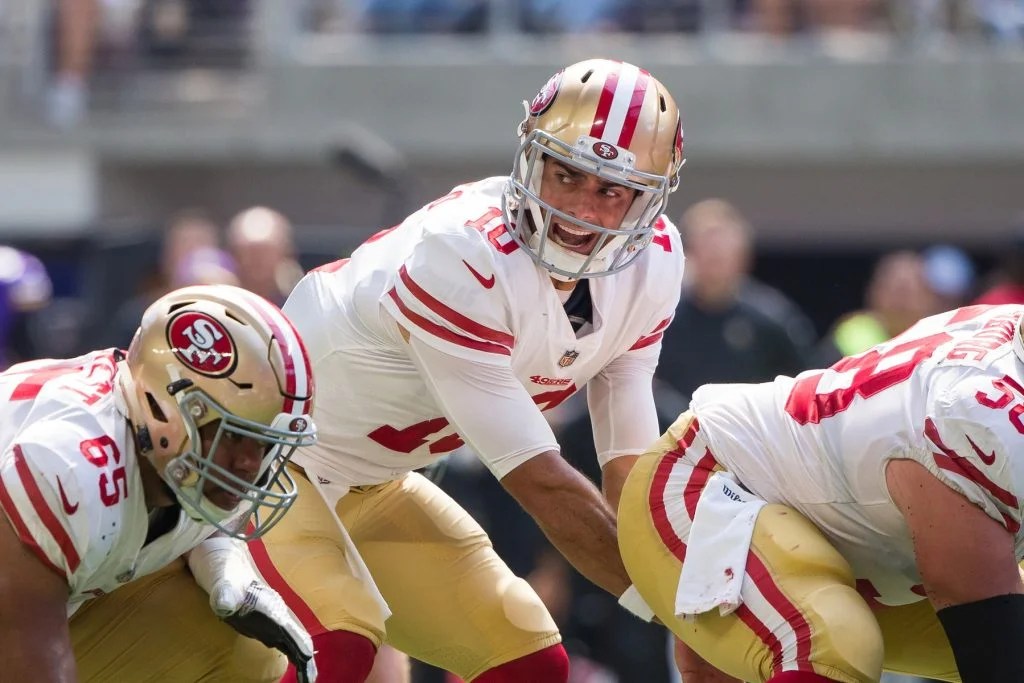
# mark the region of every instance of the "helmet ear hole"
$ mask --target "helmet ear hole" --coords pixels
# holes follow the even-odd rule
[[[146,392],[145,396],[151,413],[156,420],[167,424],[169,421],[157,402],[151,393]]]

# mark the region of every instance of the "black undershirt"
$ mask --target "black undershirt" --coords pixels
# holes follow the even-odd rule
[[[588,279],[581,279],[576,284],[567,301],[563,304],[563,308],[575,332],[579,332],[583,325],[592,321],[593,310]]]
[[[181,507],[178,503],[168,506],[158,507],[151,511],[149,517],[149,524],[147,534],[144,545],[147,545],[156,539],[174,529],[180,517]]]

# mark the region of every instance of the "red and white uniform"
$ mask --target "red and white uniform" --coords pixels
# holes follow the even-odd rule
[[[844,359],[826,371],[811,371],[759,385],[707,385],[694,393],[692,407],[714,459],[757,496],[794,507],[820,528],[851,565],[862,589],[883,604],[900,605],[924,599],[911,541],[903,519],[889,497],[885,481],[885,463],[898,457],[916,460],[1017,535],[1017,558],[1024,556],[1021,497],[1024,493],[1024,370],[1019,325],[1024,306],[972,306],[928,318],[896,338],[862,354]]]
[[[619,455],[643,452],[659,433],[650,385],[661,347],[661,336],[677,305],[683,268],[682,248],[677,230],[664,217],[658,222],[654,241],[632,266],[616,274],[589,280],[594,320],[576,335],[548,275],[506,233],[500,203],[505,177],[463,185],[362,245],[351,258],[308,273],[283,307],[305,341],[317,374],[319,393],[315,409],[321,440],[294,458],[300,464],[348,484],[371,484],[392,480],[468,443],[499,478],[532,456],[559,448],[543,414],[589,383],[588,398],[601,463]]]
[[[128,581],[160,569],[207,538],[215,528],[195,522],[182,513],[175,529],[143,547],[148,528],[148,515],[133,439],[116,386],[117,363],[112,349],[67,360],[34,361],[13,366],[0,376],[0,505],[21,540],[48,566],[67,579],[69,587],[69,616],[82,601],[112,591]]]

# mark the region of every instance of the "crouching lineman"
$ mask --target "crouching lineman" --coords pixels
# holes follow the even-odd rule
[[[113,348],[66,360],[44,360],[14,365],[0,376],[0,509],[0,678],[13,681],[277,681],[284,672],[289,657],[308,680],[315,679],[309,635],[253,569],[243,541],[260,536],[284,515],[296,496],[285,466],[297,448],[316,442],[310,417],[313,385],[304,346],[279,308],[235,286],[183,288],[162,297],[147,310],[126,355]]]
[[[927,318],[896,338],[825,369],[757,385],[706,385],[694,393],[691,407],[634,467],[625,486],[618,514],[621,549],[628,572],[653,612],[685,643],[677,652],[688,683],[724,680],[700,659],[741,680],[798,683],[878,681],[884,670],[965,683],[1024,682],[1024,589],[1017,566],[1024,552],[1021,522],[1024,503],[1024,347],[1020,333],[1024,306],[974,306]]]

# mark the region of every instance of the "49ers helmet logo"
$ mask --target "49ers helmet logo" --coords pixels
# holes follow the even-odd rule
[[[597,156],[606,160],[612,160],[618,157],[619,153],[616,147],[608,142],[598,141],[593,144],[592,149]]]
[[[529,104],[529,111],[532,116],[539,116],[545,112],[551,105],[559,89],[562,76],[562,70],[550,77],[550,78]]]
[[[233,371],[237,361],[237,356],[234,343],[224,326],[214,318],[204,312],[186,311],[169,320],[166,331],[168,343],[178,360],[197,373],[210,377],[224,377]]]

